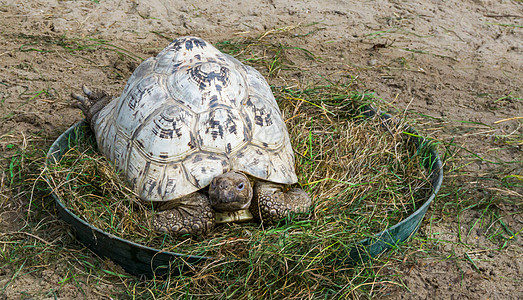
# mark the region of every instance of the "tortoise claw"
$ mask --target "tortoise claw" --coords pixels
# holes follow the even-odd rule
[[[77,100],[83,105],[85,105],[87,103],[88,99],[85,97],[84,96],[73,93],[71,93],[71,97]]]
[[[94,94],[92,90],[89,89],[86,85],[82,85],[82,88],[83,92],[87,97],[75,93],[71,93],[71,97],[77,100],[83,105],[92,105],[92,103],[99,99],[95,99],[97,95]]]
[[[85,94],[90,98],[91,98],[93,94],[92,90],[91,90],[84,84],[83,86],[82,84],[82,89],[84,93]]]

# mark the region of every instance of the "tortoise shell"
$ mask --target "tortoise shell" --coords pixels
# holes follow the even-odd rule
[[[204,40],[194,37],[184,37],[175,40],[155,57],[147,59],[137,68],[129,79],[120,97],[111,101],[100,113],[93,125],[99,149],[127,179],[144,201],[169,201],[190,194],[207,186],[215,176],[233,170],[240,171],[259,179],[285,184],[292,184],[297,182],[294,166],[294,157],[286,127],[276,101],[269,86],[261,74],[253,68],[245,65],[229,55],[222,53]]]

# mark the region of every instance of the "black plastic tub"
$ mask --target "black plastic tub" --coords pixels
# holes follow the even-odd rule
[[[101,230],[84,221],[71,211],[67,209],[53,190],[52,195],[54,197],[59,214],[63,220],[71,225],[74,229],[78,240],[98,255],[109,258],[121,266],[129,273],[140,276],[162,275],[168,273],[177,274],[184,270],[188,270],[190,266],[213,258],[164,251],[139,244],[123,239]],[[370,238],[365,239],[354,245],[350,252],[350,259],[339,263],[352,264],[377,256],[403,242],[416,233],[428,208],[434,199],[440,188],[443,180],[442,163],[434,146],[428,141],[417,134],[415,130],[406,125],[404,132],[408,135],[407,143],[412,143],[421,151],[425,169],[432,186],[432,192],[420,207],[407,218]],[[47,154],[46,161],[47,165],[53,164],[60,160],[64,153],[69,150],[74,141],[91,133],[87,123],[82,121],[77,123],[64,132],[52,145]],[[385,127],[388,122],[394,122],[389,114],[379,114]],[[369,108],[363,113],[370,117],[378,113],[374,110]]]

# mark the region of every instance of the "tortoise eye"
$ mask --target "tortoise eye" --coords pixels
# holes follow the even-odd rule
[[[237,187],[238,190],[240,191],[244,189],[244,183],[242,183],[244,182],[240,183]]]
[[[211,183],[211,187],[213,190],[216,186],[216,180],[212,180]]]

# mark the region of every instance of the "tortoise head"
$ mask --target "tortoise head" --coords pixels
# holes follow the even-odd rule
[[[245,174],[237,172],[231,171],[215,177],[212,181],[209,187],[209,197],[211,205],[217,212],[229,212],[248,209],[250,205],[253,194],[253,189],[249,179]]]

